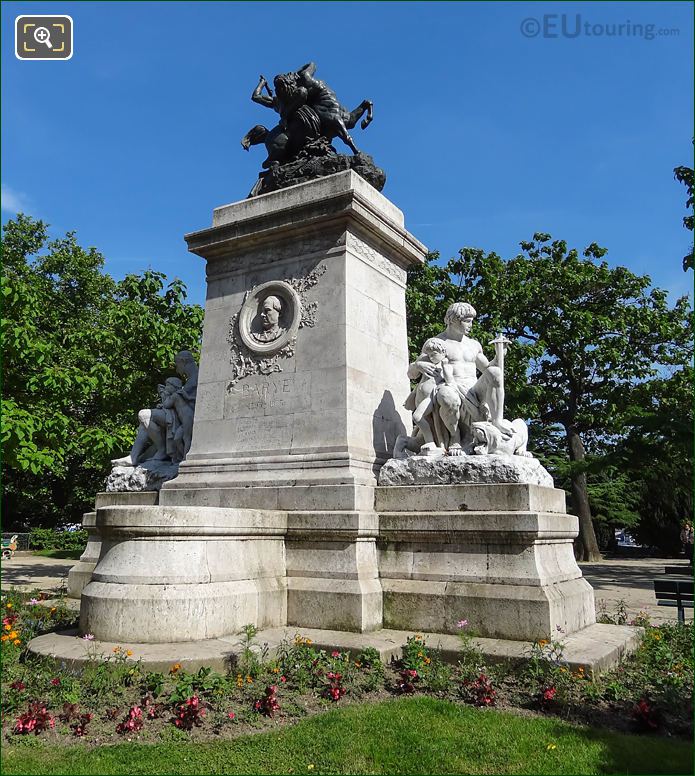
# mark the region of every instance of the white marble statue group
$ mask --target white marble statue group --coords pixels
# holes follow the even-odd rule
[[[400,435],[395,443],[394,458],[404,458],[410,455],[441,455],[458,456],[474,454],[517,455],[531,457],[526,448],[529,433],[523,419],[504,420],[504,357],[509,341],[501,336],[494,340],[497,355],[489,362],[479,342],[469,336],[476,311],[469,303],[458,302],[451,305],[445,314],[445,330],[424,342],[421,355],[408,368],[408,378],[419,381],[403,406],[413,412],[413,436]]]
[[[138,432],[130,453],[124,457],[112,461],[113,467],[135,467],[148,461],[159,461],[177,464],[184,459],[191,445],[198,377],[198,367],[190,351],[180,351],[175,358],[175,368],[180,377],[170,377],[157,387],[161,402],[154,408],[141,410],[138,414],[139,425]]]

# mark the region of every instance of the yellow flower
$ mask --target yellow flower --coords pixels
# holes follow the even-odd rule
[[[429,657],[425,657],[424,660],[425,664],[428,665],[431,663],[431,659]]]
[[[0,640],[3,642],[4,642],[9,639],[9,635],[7,634],[3,634]]]
[[[133,654],[132,650],[128,649],[127,651],[126,649],[126,655],[129,657],[133,655]]]
[[[253,678],[249,675],[247,675],[246,680],[246,682],[250,684],[253,683]]]
[[[19,639],[15,639],[13,642],[14,645],[17,646],[21,644],[21,640]]]
[[[272,672],[277,674],[278,672],[279,674],[279,669],[280,668],[276,667],[272,669]]]
[[[121,650],[122,649],[118,646],[117,646],[112,649],[112,652],[116,654],[120,652]]]
[[[418,652],[417,655],[419,657],[423,657],[423,653],[422,652]]]
[[[50,610],[51,615],[57,611],[57,608],[56,607],[52,607]]]
[[[543,639],[538,641],[538,646],[542,648],[543,647],[544,647],[549,643],[548,640],[545,640]]]
[[[181,665],[180,663],[176,663],[171,666],[171,667],[169,671],[170,674],[175,674],[179,671],[181,670]]]
[[[315,766],[313,765],[315,764],[308,764],[307,769],[309,770],[313,770]]]
[[[8,609],[12,609],[13,608],[13,604],[10,602],[9,601],[6,605],[6,606]]]
[[[555,750],[557,747],[557,745],[553,743],[551,743],[547,745],[547,750]]]
[[[305,644],[307,645],[311,645],[313,643],[311,639],[307,638],[305,640]]]
[[[660,633],[654,632],[652,634],[653,639],[659,641],[657,640],[661,640],[662,637]]]
[[[355,665],[357,668],[361,668],[361,663],[357,661],[355,661]]]
[[[16,639],[18,637],[18,633],[14,630],[9,633],[9,638],[12,640]]]

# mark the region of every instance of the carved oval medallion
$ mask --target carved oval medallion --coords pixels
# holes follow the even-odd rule
[[[269,356],[279,351],[290,343],[296,335],[301,319],[301,300],[296,291],[285,281],[272,281],[260,285],[253,289],[244,303],[239,314],[239,333],[244,344],[250,351]]]

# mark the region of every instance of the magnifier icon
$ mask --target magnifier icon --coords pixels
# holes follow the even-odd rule
[[[50,35],[49,30],[45,27],[41,26],[36,28],[33,34],[33,36],[36,42],[45,44],[49,49],[52,49],[52,45],[50,41]]]

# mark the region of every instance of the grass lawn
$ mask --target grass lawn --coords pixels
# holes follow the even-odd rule
[[[80,745],[50,745],[32,737],[17,738],[1,752],[3,774],[284,774],[617,774],[692,774],[693,745],[681,740],[623,734],[571,725],[551,718],[525,717],[492,710],[482,710],[422,696],[389,701],[374,705],[351,705],[271,732],[200,744],[188,735],[172,729],[171,743],[152,745],[129,743],[88,749]]]
[[[32,553],[37,556],[47,557],[59,559],[71,559],[78,560],[85,549],[75,550],[42,549],[40,550],[33,550]]]

